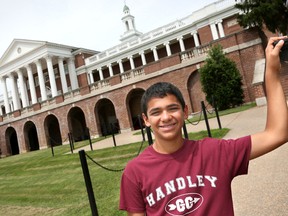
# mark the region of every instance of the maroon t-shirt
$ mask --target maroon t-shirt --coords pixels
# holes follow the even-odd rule
[[[147,147],[139,156],[128,163],[122,176],[120,195],[120,202],[119,209],[131,212],[146,212],[147,215],[161,216],[168,215],[176,216],[185,215],[200,215],[198,216],[221,215],[230,216],[234,215],[233,210],[231,187],[231,181],[236,175],[247,174],[251,147],[251,137],[247,136],[234,140],[223,140],[208,138],[198,141],[193,141],[185,140],[183,146],[177,151],[172,154],[161,154],[156,152],[152,146]]]

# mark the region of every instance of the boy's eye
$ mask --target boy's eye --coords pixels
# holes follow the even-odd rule
[[[151,114],[149,115],[155,116],[159,115],[160,112],[158,111],[154,111],[149,113]]]
[[[169,108],[172,110],[178,110],[178,107],[171,107],[173,108]]]
[[[172,107],[171,107],[167,110],[172,111],[174,112],[179,110],[179,107],[178,106],[174,106]]]

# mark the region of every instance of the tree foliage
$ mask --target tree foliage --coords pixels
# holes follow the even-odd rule
[[[265,24],[268,30],[274,33],[279,32],[285,35],[288,33],[288,10],[286,0],[242,0],[241,3],[238,3],[234,6],[242,11],[238,16],[238,21],[241,26],[245,27],[254,27],[256,26],[262,29]]]
[[[213,98],[217,104],[217,107],[221,110],[237,106],[243,104],[244,96],[242,85],[242,81],[240,73],[237,68],[235,62],[226,57],[221,46],[216,44],[209,52],[204,66],[200,68],[200,79],[203,91],[206,95],[206,100],[211,104],[213,104]]]

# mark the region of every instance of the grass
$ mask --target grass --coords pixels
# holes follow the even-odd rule
[[[51,149],[46,149],[39,151],[35,151],[0,159],[0,209],[1,215],[14,216],[14,215],[29,216],[37,215],[46,216],[80,216],[91,215],[90,207],[78,153],[70,154],[70,145],[64,145],[62,146],[54,147],[54,156],[52,156]],[[126,145],[86,152],[94,160],[98,163],[106,167],[116,171],[108,171],[98,166],[89,159],[87,159],[88,164],[99,215],[111,216],[126,215],[126,213],[118,210],[120,180],[122,172],[115,170],[120,170],[124,168],[128,161],[136,156],[140,148],[142,143],[139,142]],[[207,130],[194,133],[189,133],[189,138],[196,140],[207,137]],[[225,128],[221,130],[217,129],[211,130],[212,137],[219,138],[223,137],[229,130]],[[75,143],[75,149],[89,144],[88,141],[84,141]],[[141,150],[142,150],[148,145],[145,141]],[[95,142],[103,138],[92,140]]]
[[[52,216],[91,215],[90,207],[78,153],[70,154],[65,154],[70,152],[70,145],[59,146],[54,148],[54,157],[52,156],[51,149],[36,151],[0,159],[0,209],[1,215],[18,216],[33,215]],[[125,213],[118,210],[120,180],[122,172],[116,171],[108,171],[98,166],[89,159],[87,159],[88,164],[99,215],[126,215]],[[98,163],[112,170],[120,170],[124,168],[127,162],[137,155],[142,143],[137,143],[93,151],[85,152]],[[207,132],[203,131],[196,133],[189,133],[189,138],[194,139],[200,139],[207,136]],[[227,129],[217,130],[211,130],[212,137],[223,137],[229,130]],[[88,144],[88,142],[75,143],[75,149]],[[145,142],[142,150],[149,144]]]

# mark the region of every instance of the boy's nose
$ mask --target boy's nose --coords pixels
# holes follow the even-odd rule
[[[164,111],[163,110],[161,117],[161,119],[162,121],[169,120],[171,116],[169,113],[170,112]]]

